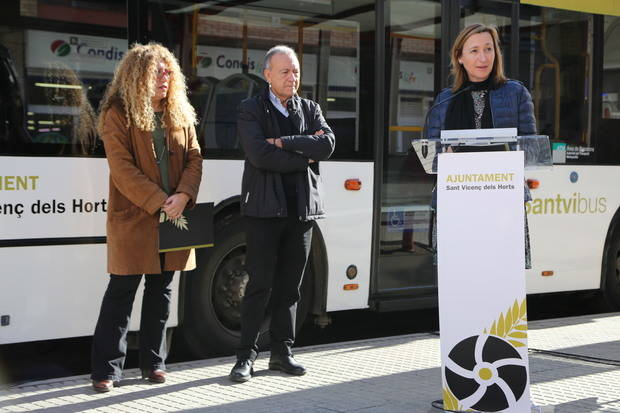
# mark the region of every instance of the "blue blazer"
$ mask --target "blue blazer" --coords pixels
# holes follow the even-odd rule
[[[514,80],[508,80],[505,84],[498,88],[490,91],[490,107],[492,118],[494,128],[512,128],[516,127],[519,135],[532,135],[536,134],[536,121],[534,115],[534,108],[531,96],[528,90],[521,82]],[[445,88],[440,92],[435,101],[440,102],[446,99],[449,100],[434,108],[429,117],[428,124],[426,125],[428,138],[440,138],[440,132],[445,126],[445,119],[452,92],[450,88]]]
[[[519,81],[513,80],[508,80],[505,84],[498,88],[490,91],[489,99],[492,118],[492,123],[494,128],[514,128],[516,127],[519,135],[533,135],[537,133],[533,102],[530,94],[526,87]],[[449,98],[452,94],[451,88],[444,88],[434,101],[439,102],[446,101],[433,109],[429,116],[428,123],[425,127],[427,133],[426,138],[440,138],[440,131],[444,129],[447,110],[451,101]],[[532,199],[529,189],[526,185],[524,188],[524,201],[526,202]],[[435,196],[433,196],[433,207],[435,207]]]

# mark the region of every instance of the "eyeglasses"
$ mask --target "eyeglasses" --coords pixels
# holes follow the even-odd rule
[[[158,70],[157,73],[157,77],[159,78],[163,78],[164,76],[171,77],[173,71],[165,69],[167,70]]]

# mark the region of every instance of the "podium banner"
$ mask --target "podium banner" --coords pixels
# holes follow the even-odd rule
[[[444,409],[515,413],[529,412],[531,407],[527,345],[527,323],[525,277],[524,210],[524,157],[521,151],[509,152],[441,153],[438,160],[437,205],[438,284],[442,369]]]

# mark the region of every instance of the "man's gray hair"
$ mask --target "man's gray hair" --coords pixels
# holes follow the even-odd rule
[[[283,45],[276,45],[267,51],[264,60],[264,66],[263,64],[264,69],[270,69],[270,62],[272,57],[277,54],[283,54],[288,55],[294,57],[298,62],[299,60],[295,51],[291,48],[287,46]]]

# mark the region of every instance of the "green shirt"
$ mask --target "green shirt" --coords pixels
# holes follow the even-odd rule
[[[169,164],[169,158],[165,140],[165,131],[161,126],[161,120],[162,112],[155,112],[155,128],[152,134],[152,137],[155,151],[156,163],[158,164],[162,183],[162,189],[168,194],[170,193],[168,176]]]

